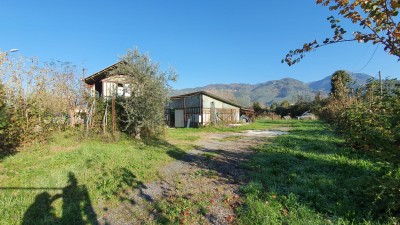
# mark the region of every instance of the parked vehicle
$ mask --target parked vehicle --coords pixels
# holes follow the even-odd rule
[[[309,112],[306,112],[304,113],[300,116],[297,117],[298,120],[315,120],[316,118],[317,117],[313,114]]]

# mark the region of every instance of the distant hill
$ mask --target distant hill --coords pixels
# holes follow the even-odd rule
[[[331,79],[332,75],[330,75],[323,79],[318,81],[310,82],[308,85],[310,88],[317,91],[330,92],[331,88]],[[356,85],[365,84],[368,79],[373,78],[372,76],[362,73],[354,73],[348,72],[352,78],[352,81],[355,81]]]
[[[256,87],[251,91],[250,96],[250,104],[257,101],[265,105],[274,102],[281,102],[285,100],[292,102],[294,102],[297,96],[312,97],[316,94],[304,83],[298,80],[290,78],[283,78],[285,79],[271,81],[261,84],[256,85]]]
[[[253,84],[243,84],[239,83],[227,84],[212,84],[202,87],[190,88],[178,90],[172,90],[170,94],[172,96],[201,91],[206,91],[226,99],[237,103],[243,106],[251,106],[253,102],[258,102],[264,105],[270,104],[274,102],[281,102],[287,100],[290,102],[295,102],[297,97],[300,96],[312,99],[318,91],[328,94],[330,92],[331,86],[330,82],[331,76],[327,76],[326,78],[318,81],[311,82],[307,84],[301,81],[291,78],[285,78],[252,85]],[[366,74],[358,73],[349,73],[357,83],[362,84],[366,82],[366,80],[372,77]]]

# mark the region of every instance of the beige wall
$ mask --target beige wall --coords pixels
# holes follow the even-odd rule
[[[223,102],[205,95],[202,95],[203,115],[203,124],[207,125],[208,124],[212,122],[211,119],[211,103],[213,102],[215,106],[216,112],[221,116],[223,120],[227,120],[228,119],[232,121],[230,122],[239,122],[240,114],[240,108]]]
[[[210,108],[211,104],[211,102],[214,102],[215,106],[215,108],[224,109],[238,109],[240,108],[223,102],[210,97],[205,95],[201,95],[203,96],[202,103],[203,101],[203,108]]]
[[[125,76],[119,75],[115,76],[113,76],[102,80],[103,84],[102,96],[105,97],[110,97],[116,94],[119,96],[123,96],[128,97],[131,95],[131,92],[129,84],[127,84],[127,80]],[[122,84],[122,87],[118,86],[118,84]]]

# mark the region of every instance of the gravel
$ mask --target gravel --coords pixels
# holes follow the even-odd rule
[[[246,170],[239,165],[244,161],[253,153],[249,147],[265,142],[265,138],[280,135],[287,133],[283,131],[273,131],[259,130],[257,131],[248,131],[237,133],[232,132],[228,133],[211,133],[204,136],[194,144],[202,147],[189,151],[185,156],[174,161],[168,165],[160,169],[158,179],[142,185],[134,190],[125,192],[123,198],[125,201],[111,209],[107,209],[106,214],[99,220],[99,224],[157,224],[163,221],[169,221],[163,215],[160,209],[158,209],[159,203],[161,201],[173,204],[179,199],[187,199],[190,201],[197,201],[208,202],[207,207],[205,212],[187,212],[190,216],[181,220],[181,224],[230,224],[235,223],[236,216],[234,209],[241,204],[239,187],[246,182]],[[234,140],[228,139],[235,136]]]

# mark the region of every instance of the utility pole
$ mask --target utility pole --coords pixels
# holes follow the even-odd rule
[[[84,96],[85,92],[86,84],[84,78],[85,80],[85,69],[83,66],[82,71],[82,76],[81,80],[83,83],[81,87],[82,93],[82,98]]]
[[[82,71],[82,78],[84,78],[85,74],[85,68],[83,66]]]
[[[383,91],[382,86],[382,82],[381,71],[379,71],[379,78],[380,90],[380,94],[382,97]]]

